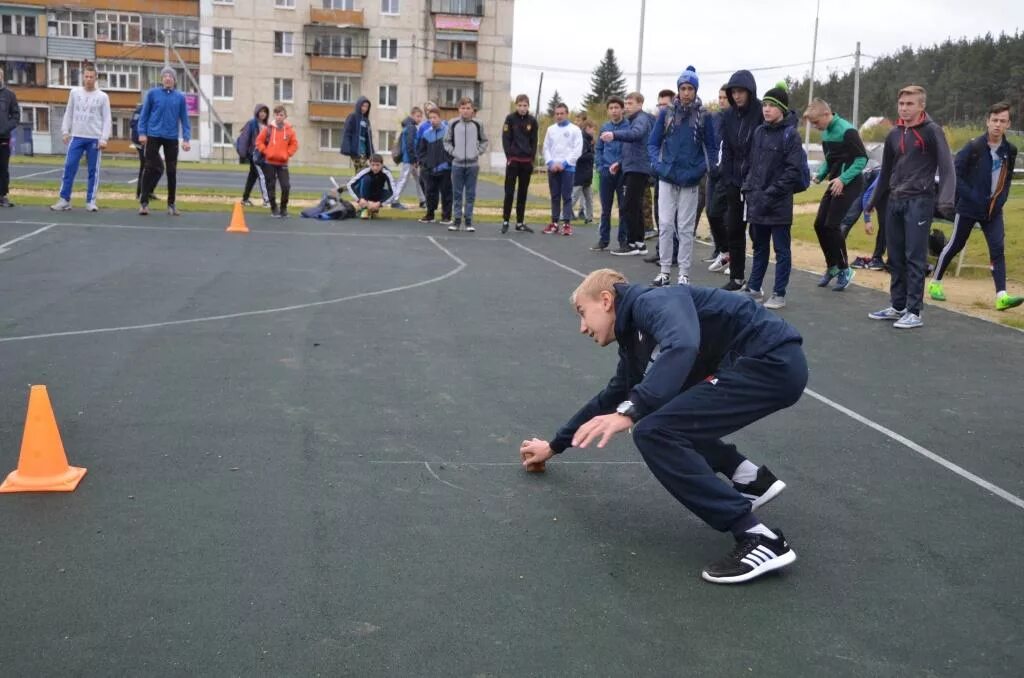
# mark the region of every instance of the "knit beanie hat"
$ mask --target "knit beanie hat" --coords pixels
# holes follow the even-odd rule
[[[683,73],[679,77],[677,81],[677,90],[684,84],[690,84],[695,90],[699,90],[699,79],[694,66],[689,65]]]
[[[783,81],[779,81],[773,88],[768,90],[763,97],[762,102],[770,104],[778,108],[784,113],[789,112],[789,104],[787,84]]]
[[[161,71],[161,81],[164,76],[169,74],[176,83],[176,73],[174,69],[168,66],[169,67],[164,67]]]

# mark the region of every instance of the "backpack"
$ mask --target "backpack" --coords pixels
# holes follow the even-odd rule
[[[392,157],[392,162],[396,164],[404,162],[404,142],[408,130],[403,126],[394,144],[390,149],[390,153]]]
[[[253,126],[253,122],[249,121],[242,129],[235,141],[235,149],[240,159],[248,159],[254,142],[252,138]]]
[[[254,164],[262,165],[265,160],[264,156],[258,149],[254,141],[251,147],[251,157]],[[264,142],[266,146],[270,143],[271,135],[271,126],[267,124],[266,131],[266,137]]]
[[[318,204],[301,211],[301,216],[305,218],[312,218],[324,220],[344,220],[356,217],[357,211],[353,204],[343,199],[335,197],[331,192],[324,192],[321,199]]]
[[[799,188],[793,192],[798,193],[807,190],[811,183],[810,169],[808,164],[805,160],[801,167],[801,182]],[[792,126],[787,126],[784,133],[784,141],[787,142],[793,134],[797,134],[795,130]],[[798,144],[800,143],[798,135],[797,137]]]

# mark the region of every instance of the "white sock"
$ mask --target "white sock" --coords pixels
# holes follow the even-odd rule
[[[735,471],[731,478],[734,483],[741,484],[748,484],[752,482],[756,479],[757,473],[759,467],[748,460],[744,460]]]
[[[762,535],[767,537],[771,539],[778,539],[777,535],[764,525],[764,524],[760,523],[753,527],[746,530],[746,533]]]
[[[1006,296],[1009,294],[1004,290],[997,292],[996,297],[998,299],[1002,297]]]

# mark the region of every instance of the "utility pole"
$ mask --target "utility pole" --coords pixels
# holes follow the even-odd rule
[[[816,53],[818,32],[820,8],[820,0],[817,0],[816,7],[816,12],[814,32],[814,41],[812,51],[812,59],[809,85],[808,104],[813,100],[814,84],[816,60]],[[810,123],[808,119],[805,124],[805,146],[809,145],[810,129]]]
[[[165,29],[163,30],[164,42],[164,67],[170,66],[170,59],[171,37],[170,33]]]
[[[858,41],[856,45],[854,69],[854,87],[853,98],[852,123],[855,129],[859,129],[859,107],[860,85],[860,71],[861,43]]]
[[[542,94],[542,88],[544,76],[543,70],[540,74],[537,97],[536,101],[535,110],[535,118],[539,119],[540,115],[541,98]]]
[[[645,23],[645,14],[646,0],[641,0],[641,11],[639,37],[638,60],[636,83],[636,91],[641,91],[642,75],[643,50]]]

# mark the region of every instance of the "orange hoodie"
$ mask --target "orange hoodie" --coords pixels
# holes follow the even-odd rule
[[[261,131],[256,140],[256,146],[260,153],[264,155],[265,162],[275,165],[287,165],[289,159],[297,152],[298,144],[295,131],[289,122],[285,121],[283,129],[278,129],[273,122],[265,129]]]

